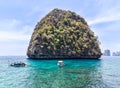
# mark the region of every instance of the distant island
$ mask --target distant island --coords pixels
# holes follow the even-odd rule
[[[37,24],[32,35],[27,52],[27,56],[30,58],[35,59],[96,59],[100,58],[102,54],[99,46],[99,42],[97,38],[98,37],[94,35],[94,33],[89,27],[86,21],[82,17],[78,15],[74,12],[59,9],[55,9],[50,12],[39,22]]]

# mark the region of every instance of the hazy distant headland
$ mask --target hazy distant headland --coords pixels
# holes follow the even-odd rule
[[[81,59],[96,59],[100,58],[102,54],[99,46],[99,42],[97,38],[98,37],[94,35],[94,33],[89,27],[85,19],[78,15],[74,12],[59,9],[55,9],[50,12],[39,22],[36,25],[30,41],[28,49],[27,54],[29,58],[38,59],[74,59],[72,58]]]

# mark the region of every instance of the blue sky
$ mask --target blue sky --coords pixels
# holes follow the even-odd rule
[[[120,49],[120,4],[120,0],[64,0],[66,1],[58,0],[0,0],[0,55],[26,55],[27,48],[31,37],[31,35],[37,22],[49,12],[53,9],[56,8],[57,8],[74,11],[75,12],[81,16],[85,18],[85,19],[88,23],[92,31],[94,31],[97,36],[98,36],[99,40],[101,43],[100,48],[101,46],[102,51],[105,49],[109,49],[112,51],[119,51]]]

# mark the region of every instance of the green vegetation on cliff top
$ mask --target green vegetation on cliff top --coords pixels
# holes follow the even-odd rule
[[[94,32],[92,32],[84,19],[75,13],[74,12],[57,9],[54,9],[49,13],[39,22],[37,24],[34,30],[34,32],[31,38],[30,44],[28,48],[28,52],[27,53],[29,57],[33,55],[36,57],[40,57],[42,55],[77,55],[101,55],[101,51],[99,47],[99,42],[97,38],[97,36],[94,36]]]

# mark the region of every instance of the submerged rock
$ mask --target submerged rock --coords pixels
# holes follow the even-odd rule
[[[97,37],[98,36],[95,36],[93,31],[91,31],[86,21],[80,16],[73,12],[59,9],[54,9],[49,13],[39,22],[37,24],[32,35],[29,45],[28,49],[27,54],[29,58],[38,59],[69,59],[73,58],[77,59],[84,58],[90,59],[89,58],[95,59],[100,58],[100,57],[102,54],[100,49],[99,44]]]

